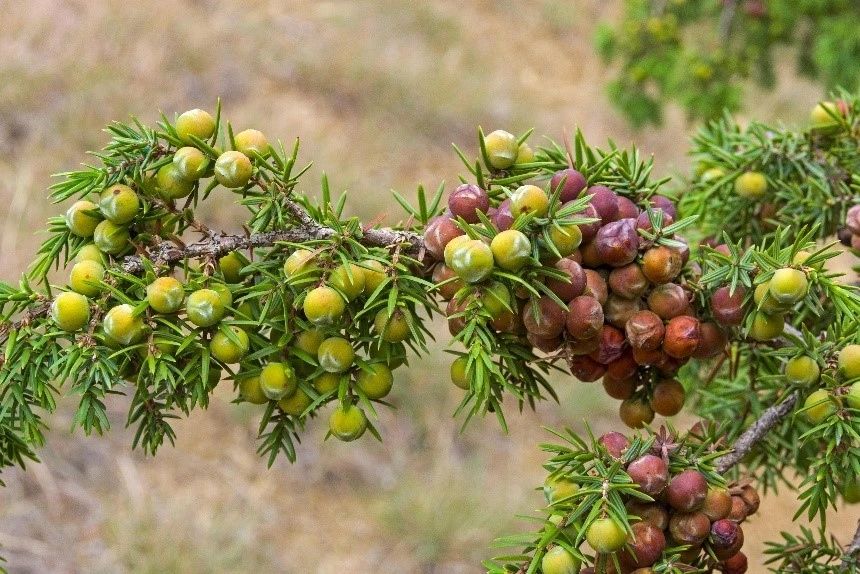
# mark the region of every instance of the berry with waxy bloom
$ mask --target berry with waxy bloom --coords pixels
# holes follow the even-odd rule
[[[634,226],[629,219],[610,222],[599,229],[595,238],[595,246],[602,261],[614,267],[624,266],[632,262],[638,253],[639,243],[639,238]]]
[[[628,538],[627,545],[632,554],[625,552],[620,554],[619,558],[622,564],[629,567],[644,567],[651,566],[659,560],[666,546],[666,539],[664,533],[650,522],[635,522],[631,526],[631,533]]]
[[[448,202],[448,208],[454,218],[459,217],[469,223],[475,223],[479,221],[478,212],[486,213],[490,207],[489,202],[489,197],[486,191],[473,184],[461,184],[449,195]]]
[[[490,167],[500,170],[507,169],[515,164],[519,150],[519,145],[515,136],[507,131],[501,130],[496,130],[484,136],[484,147],[486,151],[488,163]]]
[[[342,316],[346,308],[346,304],[342,296],[334,289],[327,286],[321,286],[315,288],[306,294],[303,304],[303,311],[308,320],[317,325],[330,324],[334,322]]]
[[[701,510],[712,522],[720,520],[728,517],[731,511],[732,503],[732,498],[726,489],[714,487],[710,487],[707,494]]]
[[[103,328],[107,337],[123,345],[131,345],[142,340],[145,334],[145,326],[142,318],[134,315],[134,307],[129,304],[120,304],[110,309],[105,315],[103,321]]]
[[[56,296],[50,307],[49,313],[51,318],[58,327],[63,330],[69,332],[74,332],[79,330],[86,326],[90,318],[89,300],[83,295],[75,292],[63,292]]]
[[[455,242],[449,243],[449,248],[446,248],[446,263],[460,278],[469,283],[476,283],[481,281],[491,274],[494,264],[493,253],[490,246],[479,240],[466,239],[458,242],[455,247],[451,247]],[[450,248],[450,257],[447,256]]]
[[[610,431],[600,436],[597,442],[602,445],[613,458],[620,459],[630,444],[626,436],[621,433],[613,431]]]
[[[701,508],[704,502],[708,492],[708,485],[704,475],[695,470],[689,469],[683,471],[671,479],[666,491],[666,498],[668,503],[675,509],[681,512],[692,512]]]
[[[218,323],[224,316],[226,312],[225,306],[221,295],[213,289],[199,289],[188,296],[186,303],[186,313],[189,320],[196,325],[202,327],[209,327]]]
[[[649,287],[649,282],[642,270],[641,266],[635,263],[631,263],[621,267],[613,268],[608,277],[608,285],[613,294],[629,299],[635,299],[643,295]]]
[[[455,386],[464,390],[468,390],[470,386],[469,379],[467,374],[468,360],[468,356],[460,356],[452,362],[450,369],[451,380]]]
[[[510,271],[518,271],[524,267],[531,259],[532,251],[532,244],[528,237],[522,232],[517,230],[509,229],[499,233],[491,240],[490,247],[496,265],[505,270]]]
[[[115,224],[122,225],[129,223],[134,219],[138,212],[139,208],[139,199],[137,194],[133,189],[126,185],[120,184],[116,184],[109,187],[102,192],[99,202],[99,209],[104,217]]]
[[[446,247],[453,238],[461,236],[464,236],[464,232],[449,216],[443,215],[430,220],[426,228],[424,234],[424,245],[426,250],[437,260],[443,260]]]
[[[791,305],[803,298],[808,290],[808,281],[805,273],[797,269],[789,268],[783,268],[775,271],[769,282],[769,294],[779,303],[785,305]]]
[[[582,340],[591,339],[600,334],[604,319],[603,309],[599,301],[593,297],[585,295],[580,295],[569,302],[566,322],[566,326],[568,331],[574,338]]]
[[[523,308],[522,316],[523,322],[527,330],[541,338],[548,339],[558,337],[563,331],[565,327],[566,315],[565,309],[559,306],[557,302],[548,296],[544,296],[539,298],[530,300]]]
[[[102,290],[101,281],[104,279],[105,269],[101,263],[89,260],[76,262],[70,273],[69,286],[76,292],[89,297],[96,297]]]
[[[515,219],[514,215],[511,212],[511,202],[510,198],[505,198],[498,206],[490,218],[492,222],[499,231],[503,231],[510,229]]]
[[[582,191],[586,188],[586,180],[582,173],[572,168],[567,168],[556,172],[552,177],[550,183],[550,192],[553,193],[561,186],[560,200],[563,203],[577,199]]]
[[[209,158],[199,149],[195,147],[184,147],[178,149],[174,154],[173,161],[174,169],[174,173],[187,182],[192,182],[198,180],[204,176],[210,164]]]
[[[177,311],[181,308],[184,297],[184,289],[181,283],[176,279],[172,277],[159,277],[147,286],[146,290],[148,303],[153,310],[160,313],[173,313]]]
[[[355,356],[355,352],[351,344],[345,339],[341,337],[330,337],[322,342],[319,347],[317,352],[317,356],[320,367],[324,370],[331,373],[341,373],[347,371],[353,364]]]
[[[216,125],[215,119],[206,111],[199,109],[193,109],[180,114],[175,121],[175,129],[180,138],[187,143],[193,144],[192,135],[202,140],[206,140],[211,137],[214,133]]]
[[[246,129],[234,135],[235,150],[249,157],[253,157],[254,153],[259,155],[265,157],[270,153],[270,146],[266,137],[261,131],[254,129]]]
[[[700,512],[679,512],[672,515],[669,522],[669,531],[673,540],[681,544],[686,544],[697,545],[703,543],[707,538],[710,532],[710,522],[707,516]]]
[[[724,350],[728,341],[724,332],[713,322],[702,322],[700,325],[700,342],[692,356],[701,359],[711,358],[720,355]]]
[[[329,421],[329,429],[331,434],[340,440],[346,442],[350,442],[356,440],[362,436],[366,430],[367,426],[367,419],[364,411],[355,405],[338,405],[331,414]]]
[[[626,472],[630,477],[639,487],[640,491],[652,497],[659,495],[667,486],[669,479],[669,470],[667,464],[662,458],[650,454],[646,454],[629,463]]]
[[[214,170],[216,180],[225,187],[230,188],[240,188],[245,186],[249,181],[253,173],[253,166],[248,156],[239,151],[231,150],[223,153],[216,159]]]

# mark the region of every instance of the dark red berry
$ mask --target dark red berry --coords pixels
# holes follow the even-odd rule
[[[738,553],[743,545],[744,539],[743,531],[739,525],[733,521],[725,519],[721,519],[712,523],[710,531],[710,544],[713,551],[718,559],[726,559],[731,557]]]
[[[486,213],[489,208],[489,197],[486,191],[473,184],[462,184],[455,189],[450,195],[448,201],[448,206],[453,217],[459,217],[470,223],[475,223],[479,221],[478,212]]]
[[[748,561],[746,555],[742,552],[738,552],[737,554],[727,559],[720,564],[720,568],[724,574],[745,574],[748,569]]]
[[[730,286],[723,286],[714,291],[710,299],[712,311],[715,320],[725,326],[736,326],[741,324],[744,318],[743,305],[745,294],[745,289],[741,286],[737,286],[732,293]]]
[[[664,320],[668,320],[683,314],[686,312],[689,306],[689,301],[686,293],[680,285],[673,283],[667,283],[658,286],[650,293],[647,300],[649,308]]]
[[[664,196],[659,195],[655,195],[650,198],[650,203],[652,207],[662,209],[667,214],[671,216],[673,220],[677,218],[677,210],[673,201]]]
[[[693,356],[700,359],[711,358],[719,355],[724,352],[727,342],[727,338],[724,332],[714,322],[704,322],[700,324],[700,342]]]
[[[579,225],[582,236],[582,242],[584,243],[593,239],[596,235],[601,226],[600,216],[599,215],[596,208],[592,204],[588,204],[584,210],[579,215],[586,218],[594,218],[598,221]]]
[[[624,351],[626,345],[626,341],[623,332],[616,328],[609,325],[603,325],[599,334],[600,340],[598,349],[590,355],[592,359],[603,365],[607,365],[621,357]]]
[[[566,312],[555,300],[546,295],[537,299],[533,299],[523,306],[522,317],[523,323],[528,331],[544,339],[551,339],[559,337],[565,328]]]
[[[650,404],[655,413],[659,414],[666,417],[674,416],[680,412],[685,402],[685,392],[684,388],[677,380],[671,379],[661,381],[654,387]]]
[[[424,233],[424,245],[427,251],[437,260],[444,260],[444,248],[452,238],[465,234],[450,217],[443,215],[430,221]]]
[[[493,215],[491,221],[499,231],[504,231],[510,229],[515,219],[511,212],[511,200],[508,198],[501,202]]]
[[[637,263],[631,263],[625,266],[614,268],[609,274],[608,281],[608,285],[612,292],[617,295],[629,299],[636,299],[643,295],[649,286],[648,280]]]
[[[625,219],[611,222],[600,228],[595,239],[597,251],[602,261],[611,266],[618,267],[626,265],[634,260],[638,254],[639,238],[631,219]]]
[[[591,296],[598,300],[601,305],[606,303],[608,296],[608,289],[606,281],[598,272],[591,269],[583,269],[586,277],[586,286],[583,293],[585,295]]]
[[[650,523],[662,531],[668,529],[669,519],[669,514],[664,505],[659,503],[649,503],[639,500],[635,500],[627,503],[627,509],[630,515],[639,517],[644,521]]]
[[[631,525],[631,533],[628,537],[628,547],[631,553],[626,552],[620,553],[619,559],[624,567],[639,568],[650,566],[657,562],[666,546],[666,539],[664,534],[659,528],[648,522],[637,522]]]
[[[583,382],[593,382],[598,380],[605,374],[606,370],[605,366],[593,360],[586,355],[572,357],[569,362],[569,367],[572,375],[579,380]]]
[[[656,497],[666,488],[669,478],[669,470],[667,464],[662,458],[649,454],[645,454],[629,464],[626,470],[631,479],[639,486],[640,491],[652,497]]]
[[[585,177],[578,171],[571,168],[567,168],[557,172],[552,176],[550,184],[550,192],[553,193],[561,186],[560,199],[562,203],[577,199],[582,191],[586,188],[587,183]]]
[[[706,479],[700,472],[690,469],[684,471],[672,478],[667,488],[666,497],[669,504],[675,509],[681,512],[692,512],[699,509],[703,504],[708,492],[708,485]]]
[[[582,294],[585,288],[586,280],[585,274],[581,266],[576,262],[568,258],[564,258],[555,263],[554,267],[565,274],[569,281],[564,281],[559,279],[551,278],[547,280],[546,284],[549,289],[562,300],[567,302]]]
[[[620,357],[607,365],[607,375],[617,380],[632,378],[636,372],[638,365],[635,361],[631,350],[627,348]]]
[[[631,398],[635,392],[636,387],[636,383],[633,377],[620,378],[616,378],[610,375],[607,371],[603,378],[602,383],[605,391],[609,397],[618,400],[623,400]],[[611,363],[608,367],[611,367]]]
[[[609,223],[617,220],[618,216],[618,211],[617,194],[607,187],[598,185],[590,187],[585,193],[592,196],[588,203],[594,206],[604,226]]]
[[[598,439],[598,442],[605,447],[610,456],[616,459],[620,459],[629,446],[629,440],[621,433],[612,431],[604,434]]]
[[[586,295],[582,295],[571,300],[568,306],[566,326],[569,333],[572,337],[581,340],[587,340],[592,339],[599,335],[604,321],[603,309],[600,303],[596,298]]]
[[[618,216],[619,219],[631,218],[634,219],[638,217],[640,213],[638,206],[633,201],[626,197],[619,195],[617,196]]]
[[[673,540],[679,543],[696,545],[700,544],[706,540],[710,532],[710,522],[707,516],[700,512],[680,512],[672,515],[669,522],[669,531]]]
[[[642,310],[643,304],[640,299],[625,299],[614,294],[610,294],[604,306],[604,313],[606,322],[619,329],[624,329],[628,320],[636,313]]]

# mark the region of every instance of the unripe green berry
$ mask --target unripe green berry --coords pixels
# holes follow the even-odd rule
[[[827,389],[819,389],[810,394],[805,401],[803,413],[810,423],[817,425],[836,412],[836,406],[830,393]]]
[[[770,281],[757,285],[754,294],[754,301],[761,311],[767,314],[780,314],[786,311],[791,306],[778,302],[770,293]]]
[[[93,261],[104,265],[105,259],[103,254],[95,244],[88,244],[81,247],[74,258],[75,262],[88,261]]]
[[[735,190],[738,195],[751,199],[757,199],[763,197],[767,191],[768,183],[764,174],[754,171],[749,171],[740,175],[735,181]]]
[[[173,313],[179,310],[182,305],[184,297],[184,290],[182,284],[176,279],[172,277],[158,277],[146,287],[147,296],[147,300],[151,308],[158,313]]]
[[[230,188],[240,188],[245,186],[251,178],[253,171],[253,166],[249,158],[244,154],[238,151],[228,151],[221,154],[216,161],[215,166],[215,177],[218,182],[225,187]]]
[[[389,318],[387,306],[377,312],[374,318],[374,328],[384,341],[391,342],[399,342],[407,339],[410,335],[410,330],[409,323],[404,312],[400,309],[396,309]]]
[[[853,483],[844,485],[842,491],[843,498],[846,503],[853,504],[860,503],[860,483]]]
[[[294,284],[297,280],[314,281],[320,269],[316,262],[314,252],[307,249],[297,249],[286,258],[283,268],[285,275],[290,282]]]
[[[337,373],[332,373],[324,372],[317,377],[313,382],[314,388],[319,394],[324,395],[330,392],[337,391],[340,385],[341,375]]]
[[[360,265],[364,273],[364,278],[365,282],[364,293],[370,295],[375,292],[378,287],[383,284],[387,278],[385,266],[380,261],[372,259],[361,261]]]
[[[860,380],[850,386],[847,394],[846,395],[846,400],[849,407],[853,409],[860,410]]]
[[[808,281],[805,273],[799,270],[791,268],[783,268],[775,271],[769,282],[769,293],[775,300],[782,304],[790,305],[795,303],[805,296],[808,288]]]
[[[851,344],[844,347],[840,352],[838,358],[838,367],[846,379],[852,379],[860,376],[860,345],[856,344]]]
[[[208,112],[198,109],[193,109],[183,113],[176,119],[175,128],[180,138],[187,143],[192,144],[194,143],[190,136],[195,136],[202,140],[206,140],[212,136],[215,130],[215,119]]]
[[[298,387],[298,381],[294,370],[289,364],[280,362],[270,362],[260,371],[260,385],[263,392],[268,399],[273,400],[280,400],[295,393]]]
[[[391,371],[385,364],[379,363],[373,363],[361,369],[356,377],[356,386],[370,399],[380,399],[388,395],[393,385],[393,376]]]
[[[627,535],[623,527],[612,518],[607,517],[595,520],[589,527],[586,532],[586,539],[591,547],[599,553],[606,554],[614,552],[622,548],[625,544],[627,539]]]
[[[470,386],[469,380],[467,374],[468,357],[462,356],[454,360],[451,365],[450,370],[451,379],[454,385],[464,390],[468,390]]]
[[[546,481],[543,488],[545,498],[548,504],[556,503],[574,495],[579,491],[579,485],[570,479],[560,476],[554,479]]]
[[[350,442],[358,439],[363,435],[367,427],[367,420],[365,414],[361,409],[354,405],[343,406],[339,405],[332,413],[329,420],[329,426],[331,434],[337,438],[345,442]]]
[[[704,182],[709,183],[717,181],[725,176],[725,172],[722,168],[718,167],[714,167],[704,171],[701,175],[700,179]]]
[[[155,180],[157,193],[166,200],[173,200],[183,198],[191,194],[193,190],[193,182],[184,178],[178,167],[174,162],[161,167],[156,174]]]
[[[518,155],[519,149],[519,145],[516,137],[512,134],[503,130],[496,130],[484,136],[484,144],[490,166],[496,169],[506,169],[514,165]]]
[[[228,326],[232,334],[232,338],[220,330],[215,334],[210,342],[210,353],[213,358],[227,364],[233,364],[237,363],[247,354],[249,347],[249,339],[248,335],[242,328],[235,326]]]
[[[226,283],[239,283],[241,280],[241,270],[244,266],[244,262],[237,252],[231,252],[218,259],[218,266]]]
[[[245,401],[254,404],[264,404],[269,401],[262,389],[259,376],[257,376],[244,378],[239,380],[239,387],[240,397]]]
[[[100,283],[104,278],[105,273],[105,269],[102,264],[94,261],[86,260],[77,263],[73,266],[70,275],[69,285],[75,291],[83,295],[90,297],[94,297],[102,291],[102,287]]]
[[[87,298],[79,293],[71,292],[64,292],[57,295],[51,305],[50,310],[50,315],[55,324],[61,329],[68,332],[74,332],[79,330],[86,326],[90,318],[90,313],[89,302]]]
[[[348,301],[352,301],[365,291],[365,277],[363,268],[354,263],[348,263],[339,266],[333,270],[328,279],[328,284],[342,293]]]
[[[517,271],[521,269],[530,261],[532,253],[532,247],[531,242],[525,234],[518,230],[511,229],[500,232],[492,240],[490,246],[496,266],[509,271]]]
[[[326,324],[331,324],[340,318],[344,313],[346,304],[342,296],[333,288],[325,286],[320,286],[308,292],[304,299],[303,306],[304,313],[308,320],[315,324],[321,325]]]
[[[325,334],[320,329],[311,329],[301,332],[297,335],[294,345],[296,348],[314,357],[316,357],[320,345],[325,338]]]
[[[818,382],[820,374],[820,369],[816,361],[808,356],[802,355],[791,359],[786,363],[785,370],[785,375],[790,383],[804,385],[810,385]]]
[[[494,264],[493,253],[490,246],[479,240],[468,240],[453,250],[449,266],[460,278],[470,283],[479,282],[491,274]]]
[[[526,143],[524,142],[519,145],[515,164],[518,165],[524,164],[531,163],[535,161],[535,154],[531,147]]]
[[[562,546],[555,546],[548,550],[541,560],[541,570],[542,574],[579,574],[581,567],[581,561]]]
[[[285,413],[294,417],[300,417],[305,411],[313,402],[310,396],[300,389],[293,393],[293,394],[278,401],[278,407]]]
[[[778,337],[783,333],[784,327],[784,317],[780,314],[771,315],[760,312],[755,312],[749,331],[750,338],[757,341],[767,341],[772,340]]]
[[[198,180],[204,176],[210,164],[209,158],[199,149],[195,147],[183,147],[176,151],[173,158],[173,164],[175,167],[175,172],[179,177],[187,182],[192,182]]]
[[[840,116],[841,113],[836,103],[831,101],[826,101],[818,104],[814,107],[810,115],[811,124],[816,128],[833,126],[838,124],[838,120],[836,118]]]
[[[106,336],[123,345],[131,345],[142,340],[145,334],[145,326],[142,318],[134,315],[134,307],[129,304],[120,304],[110,309],[105,315],[103,321],[103,328]]]
[[[511,214],[515,218],[522,214],[531,213],[538,217],[542,217],[546,216],[549,206],[549,197],[543,189],[537,186],[528,184],[517,188],[511,196]]]
[[[130,240],[128,228],[116,224],[108,220],[104,220],[97,225],[94,231],[93,238],[95,244],[102,252],[113,255],[120,254],[128,248]]]
[[[232,292],[228,286],[222,283],[214,282],[210,284],[209,288],[214,291],[218,294],[221,301],[222,305],[226,308],[232,307],[233,303],[233,296]]]
[[[488,312],[492,319],[497,319],[505,315],[513,312],[511,301],[511,294],[508,288],[502,282],[494,281],[482,290],[480,299],[484,309]]]
[[[317,356],[320,367],[327,372],[334,373],[341,373],[346,371],[353,365],[355,354],[354,350],[349,341],[341,337],[331,337],[324,340],[320,345],[318,349]]]
[[[185,307],[188,320],[200,327],[209,327],[214,325],[221,321],[226,313],[226,309],[221,297],[218,292],[212,289],[199,289],[188,296]]]
[[[549,230],[550,239],[558,252],[563,257],[570,255],[578,249],[582,241],[582,234],[580,228],[576,225],[553,225]]]
[[[65,221],[67,226],[72,234],[81,237],[91,237],[100,221],[99,212],[97,207],[94,203],[84,200],[80,200],[71,205],[65,215]]]
[[[270,151],[270,146],[265,135],[261,131],[254,129],[247,129],[234,135],[235,149],[248,157],[252,157],[254,152],[264,157],[268,155]]]
[[[468,235],[460,235],[450,240],[444,247],[444,260],[446,265],[450,268],[454,253],[460,248],[462,247],[472,240]]]
[[[118,225],[123,225],[132,221],[138,213],[140,203],[138,195],[133,189],[126,185],[120,184],[116,184],[104,190],[100,197],[99,204],[99,208],[103,216],[108,220]]]

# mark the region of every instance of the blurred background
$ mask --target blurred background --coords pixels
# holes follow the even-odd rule
[[[389,198],[391,188],[410,196],[419,182],[434,187],[443,179],[453,183],[461,169],[450,143],[475,154],[477,125],[520,133],[529,127],[558,140],[564,128],[581,127],[592,144],[636,142],[646,154],[654,154],[660,176],[686,172],[686,140],[692,130],[678,110],[670,111],[662,128],[634,132],[609,106],[602,89],[608,75],[593,52],[592,35],[597,22],[613,18],[619,6],[605,0],[367,1],[246,0],[241,3],[211,0],[127,1],[0,0],[0,279],[14,282],[35,253],[46,217],[61,211],[46,200],[52,173],[72,169],[105,143],[104,124],[134,114],[147,122],[195,107],[211,109],[220,95],[227,118],[239,129],[258,127],[272,139],[303,138],[303,158],[316,162],[304,185],[313,194],[324,170],[335,188],[349,190],[352,209],[364,218],[397,219],[400,211]],[[451,415],[461,395],[449,382],[443,351],[447,335],[439,325],[437,351],[400,371],[393,400],[399,411],[381,411],[382,445],[368,436],[357,444],[322,442],[325,422],[311,421],[295,465],[280,460],[270,471],[255,454],[257,413],[232,404],[230,384],[222,384],[209,410],[177,422],[178,441],[151,460],[131,450],[132,432],[124,428],[127,403],[121,396],[111,403],[113,430],[103,438],[69,432],[75,397],[66,398],[52,419],[48,446],[39,452],[43,463],[3,473],[7,488],[0,488],[0,546],[12,573],[219,573],[223,572],[350,573],[477,573],[493,538],[532,527],[514,516],[531,513],[541,505],[541,442],[552,440],[542,426],[583,430],[586,417],[597,434],[620,426],[615,409],[599,387],[558,380],[560,404],[543,403],[536,413],[509,413],[510,435],[503,434],[494,419],[476,420],[462,433]],[[787,62],[772,93],[748,91],[746,116],[802,125],[822,91],[795,78]],[[770,495],[746,531],[751,563],[760,564],[764,538],[793,527],[794,498]],[[241,213],[226,201],[208,203],[203,217],[218,229],[239,230]],[[832,521],[835,534],[845,540],[854,520]]]

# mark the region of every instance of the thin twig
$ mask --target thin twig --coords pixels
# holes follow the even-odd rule
[[[844,551],[841,569],[845,570],[849,567],[857,566],[856,554],[860,551],[860,520],[859,522],[852,541]]]

